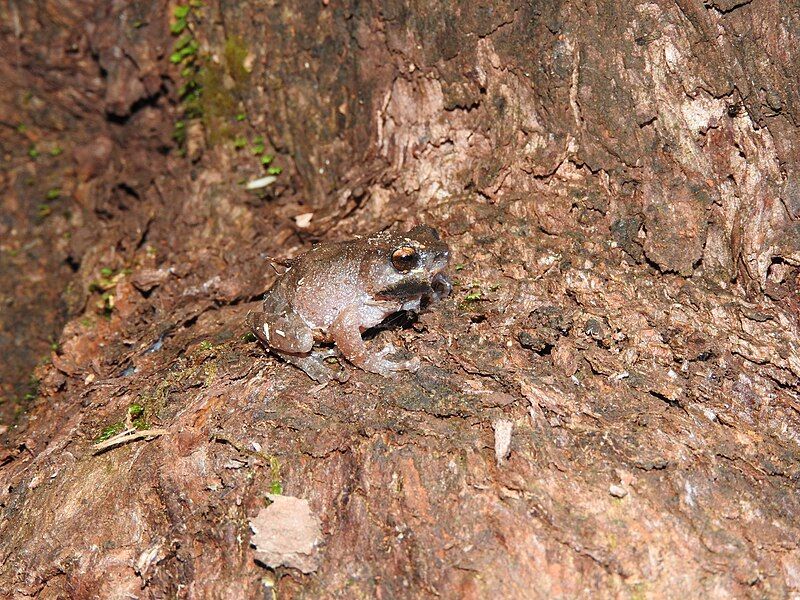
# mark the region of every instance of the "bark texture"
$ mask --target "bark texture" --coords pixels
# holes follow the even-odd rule
[[[800,334],[800,141],[800,7],[768,0],[405,2],[211,0],[204,3],[6,0],[0,7],[0,189],[0,394],[0,593],[10,598],[150,598],[487,597],[792,597],[800,594]],[[315,241],[425,222],[440,229],[453,250],[454,295],[414,323],[378,334],[422,358],[421,371],[391,379],[355,371],[349,383],[321,388],[244,337],[244,317],[275,277],[266,257],[296,255]],[[292,567],[258,564],[250,525],[275,493],[306,499],[323,538],[307,575]],[[92,443],[124,427],[167,432],[95,453]],[[268,152],[283,172],[257,196],[241,184],[262,177]]]

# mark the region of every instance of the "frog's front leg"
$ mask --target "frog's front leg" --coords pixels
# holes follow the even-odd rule
[[[389,376],[395,372],[403,370],[416,371],[419,366],[419,359],[415,358],[410,360],[395,362],[383,358],[394,349],[389,346],[378,352],[371,353],[361,337],[361,329],[374,326],[381,322],[388,311],[377,304],[371,307],[353,306],[345,309],[339,314],[330,327],[329,333],[346,359],[356,366],[365,370],[385,376]]]

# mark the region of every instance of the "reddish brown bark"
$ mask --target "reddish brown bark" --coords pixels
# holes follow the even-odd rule
[[[777,2],[662,0],[648,3],[538,2],[465,3],[209,2],[188,16],[201,70],[202,118],[179,99],[187,77],[169,58],[185,32],[171,36],[174,6],[158,0],[125,3],[9,0],[0,7],[0,128],[2,211],[0,218],[0,378],[2,385],[0,467],[0,590],[9,597],[262,597],[268,587],[287,597],[774,597],[800,594],[799,501],[798,182],[798,8]],[[379,334],[422,358],[421,371],[391,379],[355,371],[349,383],[322,388],[244,338],[244,317],[275,276],[266,258],[293,256],[315,241],[422,222],[438,227],[453,250],[454,295],[414,324]],[[277,489],[307,501],[322,530],[319,567],[312,573],[257,564],[249,525]],[[94,453],[93,443],[110,425],[127,421],[167,432]],[[283,171],[260,198],[240,184],[263,176],[261,142]],[[40,381],[33,399],[23,399],[31,371]],[[184,120],[185,142],[173,140],[177,120]]]

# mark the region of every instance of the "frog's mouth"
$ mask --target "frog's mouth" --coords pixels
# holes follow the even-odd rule
[[[375,297],[387,299],[406,299],[417,298],[430,292],[431,286],[427,279],[419,278],[410,278],[396,284],[388,286],[377,293]]]

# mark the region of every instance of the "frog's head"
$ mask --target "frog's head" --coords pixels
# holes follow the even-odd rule
[[[448,245],[440,239],[438,232],[430,226],[421,225],[412,229],[404,235],[392,234],[382,232],[369,237],[367,241],[374,250],[369,261],[364,266],[368,271],[367,277],[375,293],[375,297],[405,300],[428,294],[434,280],[447,266],[451,254]]]

